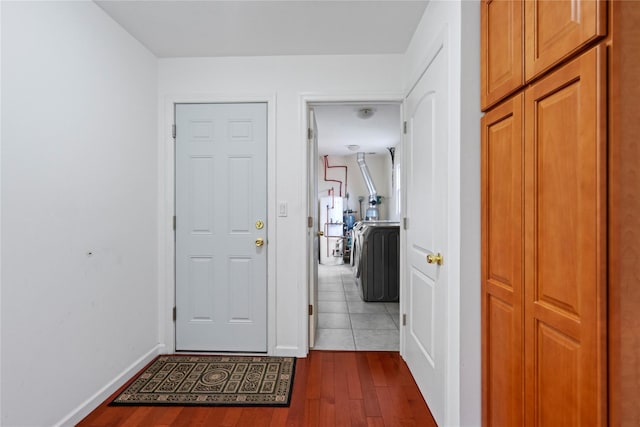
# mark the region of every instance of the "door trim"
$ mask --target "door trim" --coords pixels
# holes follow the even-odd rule
[[[404,102],[405,94],[401,92],[368,92],[364,93],[347,93],[319,94],[303,93],[299,94],[300,116],[300,140],[304,145],[301,161],[304,166],[304,173],[307,177],[305,186],[302,186],[302,192],[299,199],[306,203],[310,187],[308,166],[309,148],[307,130],[309,126],[309,110],[314,104],[367,103],[398,103],[401,108],[401,120],[404,116]],[[308,313],[309,297],[309,285],[308,281],[309,271],[306,262],[301,271],[301,283],[306,283],[306,291],[300,293],[299,311],[300,315],[300,334],[298,342],[302,343],[301,347],[308,355],[309,349],[309,317]],[[308,252],[309,244],[305,242],[307,260],[311,256]],[[400,348],[402,348],[402,332],[400,334]],[[400,282],[400,294],[403,290],[402,282]],[[400,265],[402,265],[402,251],[400,257]]]
[[[176,282],[175,277],[175,235],[173,229],[173,217],[175,213],[175,146],[172,131],[174,120],[174,106],[178,103],[245,103],[258,102],[267,103],[267,238],[270,243],[267,248],[267,355],[276,354],[276,319],[275,315],[276,305],[276,231],[277,223],[275,186],[276,156],[276,94],[230,95],[192,95],[173,95],[165,97],[161,102],[159,140],[161,144],[158,157],[158,210],[159,214],[158,233],[158,281],[159,291],[158,314],[160,353],[175,353],[175,325],[172,314],[175,303]]]

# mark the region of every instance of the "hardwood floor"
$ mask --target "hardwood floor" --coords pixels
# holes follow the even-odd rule
[[[288,408],[193,407],[141,407],[107,406],[108,401],[102,404],[77,425],[81,427],[118,426],[150,426],[263,427],[333,426],[370,427],[426,427],[437,426],[406,365],[397,352],[367,352],[311,351],[308,358],[298,358],[291,404]]]

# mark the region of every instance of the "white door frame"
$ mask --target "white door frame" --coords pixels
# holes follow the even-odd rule
[[[331,103],[396,103],[400,105],[401,109],[401,121],[404,117],[404,102],[405,94],[402,92],[369,92],[363,93],[321,94],[299,94],[301,132],[300,139],[304,144],[303,156],[301,160],[304,165],[304,172],[305,176],[309,177],[308,164],[308,160],[310,155],[307,131],[309,127],[309,110],[312,104]],[[306,291],[301,293],[301,314],[304,318],[303,325],[300,329],[303,335],[301,340],[302,344],[302,348],[306,349],[307,355],[309,350],[309,317],[308,313],[309,297],[309,284],[307,279],[309,276],[309,270],[305,263],[302,276],[304,281],[307,285]],[[311,185],[307,178],[306,185],[302,187],[302,192],[300,200],[308,200],[309,192]],[[310,258],[308,241],[306,245],[307,250],[306,259]],[[402,282],[400,282],[400,293],[403,292]],[[401,260],[400,265],[402,265],[402,259],[403,255],[401,250],[400,256]],[[401,339],[400,345],[402,349],[402,332],[400,335]],[[400,309],[402,313],[402,307]]]
[[[161,130],[159,137],[161,144],[158,159],[159,196],[158,205],[159,216],[158,233],[159,238],[158,251],[159,268],[158,273],[159,299],[158,305],[159,309],[158,318],[161,353],[175,353],[175,324],[173,320],[173,309],[175,305],[175,238],[173,228],[173,217],[175,213],[175,143],[172,132],[174,121],[174,105],[178,103],[243,103],[258,102],[267,104],[267,239],[267,334],[267,355],[275,354],[276,338],[276,319],[275,315],[276,305],[276,230],[277,222],[275,194],[276,150],[276,96],[272,94],[241,95],[231,94],[203,95],[173,95],[165,97],[161,102],[160,118]]]
[[[312,114],[313,108],[310,104],[308,110],[308,120],[310,120],[308,127],[311,131],[308,136],[307,153],[307,186],[308,190],[307,195],[307,215],[306,246],[307,250],[306,265],[308,273],[308,290],[309,306],[314,308],[310,310],[309,319],[309,332],[308,337],[309,347],[315,345],[318,320],[318,308],[317,304],[318,296],[318,273],[319,251],[319,240],[318,229],[319,217],[317,207],[317,197],[313,195],[318,193],[318,179],[317,175],[318,167],[318,146],[317,124],[315,113]]]

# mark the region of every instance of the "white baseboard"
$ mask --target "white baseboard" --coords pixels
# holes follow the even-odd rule
[[[96,393],[72,411],[60,421],[53,426],[57,427],[74,426],[102,403],[112,394],[117,390],[137,373],[152,360],[164,350],[164,345],[157,345],[144,355],[134,362],[115,378]]]
[[[306,353],[301,353],[300,348],[296,346],[275,346],[275,352],[272,356],[287,357],[306,357]]]

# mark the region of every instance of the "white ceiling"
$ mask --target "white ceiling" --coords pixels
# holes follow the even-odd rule
[[[127,31],[158,57],[268,56],[279,55],[362,54],[400,54],[405,52],[428,2],[415,0],[358,0],[251,1],[133,0],[94,0],[98,5]],[[319,151],[321,155],[345,155],[354,154],[345,147],[352,144],[361,146],[358,151],[382,153],[400,141],[400,105],[385,104],[373,105],[369,104],[349,105],[317,105],[316,111],[319,128]],[[371,118],[364,120],[357,116],[357,111],[365,106],[376,111]]]
[[[370,104],[319,104],[313,106],[318,128],[318,145],[319,155],[338,155],[343,156],[352,155],[356,152],[361,151],[367,153],[386,153],[388,147],[392,147],[400,143],[401,131],[400,105],[391,103],[381,104]],[[373,111],[371,116],[363,119],[359,113],[364,107]],[[351,151],[347,146],[356,145],[360,147]]]
[[[334,1],[330,0],[278,1],[263,0],[259,1],[220,1],[216,0],[202,1],[181,0],[177,1],[154,0],[132,1],[96,0],[97,4],[118,23],[158,57],[263,56],[284,55],[349,54],[381,54],[404,53],[428,2],[413,0]]]

